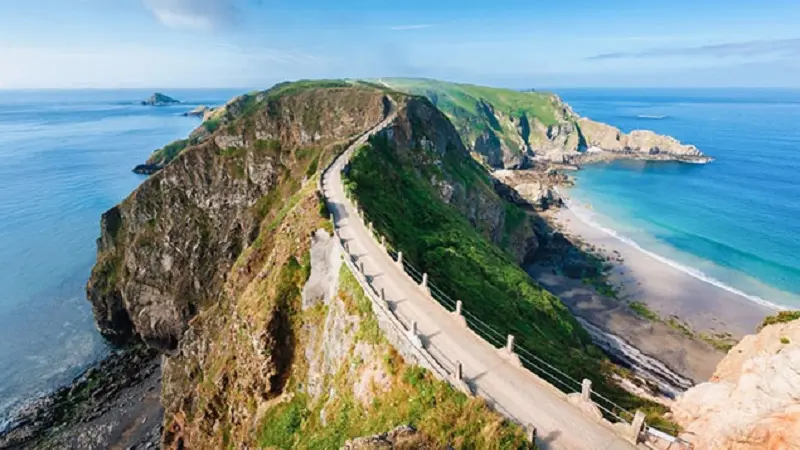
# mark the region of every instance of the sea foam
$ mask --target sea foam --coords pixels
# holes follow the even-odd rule
[[[697,279],[766,307],[776,310],[786,310],[787,308],[768,301],[759,296],[748,294],[704,273],[696,268],[690,267],[646,249],[642,247],[639,243],[623,235],[612,229],[605,227],[591,217],[595,214],[588,209],[583,207],[561,192],[559,192],[566,207],[572,211],[577,218],[587,225],[593,228],[609,235],[621,242],[634,248],[652,258]]]

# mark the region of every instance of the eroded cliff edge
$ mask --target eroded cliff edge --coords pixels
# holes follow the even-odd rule
[[[221,112],[218,125],[201,140],[182,149],[127,199],[103,216],[97,263],[87,287],[101,332],[118,343],[142,340],[164,352],[164,443],[169,446],[301,446],[309,440],[334,449],[347,438],[383,432],[403,423],[424,423],[419,439],[438,449],[455,440],[482,448],[527,446],[521,433],[475,399],[468,399],[398,357],[364,310],[364,300],[346,273],[335,267],[323,269],[332,251],[324,230],[330,227],[316,191],[318,173],[356,137],[384,119],[391,95],[397,105],[397,117],[392,125],[397,145],[452,149],[450,154],[474,164],[448,120],[427,100],[360,85],[329,82],[287,84],[236,100],[240,108]],[[538,245],[534,224],[516,217],[512,220],[487,175],[476,186],[453,173],[443,173],[439,185],[441,197],[458,210],[489,240],[520,239],[517,257],[521,260]],[[306,283],[317,283],[314,271],[328,273],[316,291]],[[486,430],[469,429],[474,422],[493,424]],[[414,409],[397,406],[414,398]],[[323,294],[301,294],[305,289]]]
[[[766,326],[756,334],[745,337],[740,343],[731,349],[725,359],[717,365],[717,370],[709,381],[694,387],[683,394],[672,408],[675,418],[685,429],[684,438],[699,448],[713,450],[800,449],[800,319],[800,312],[784,312],[765,321]]]
[[[252,101],[260,105],[238,115],[225,126],[200,143],[182,152],[166,167],[149,178],[122,203],[102,215],[97,261],[86,290],[100,331],[113,342],[125,342],[137,336],[156,348],[167,351],[174,350],[189,320],[203,307],[217,302],[224,282],[233,263],[242,251],[256,240],[263,220],[283,195],[290,195],[300,184],[311,166],[330,159],[350,137],[364,131],[382,118],[385,106],[383,94],[375,90],[331,88],[321,94],[311,89],[292,95],[262,95]]]
[[[398,90],[427,97],[448,116],[462,136],[465,144],[478,158],[494,169],[524,169],[548,163],[569,164],[583,164],[621,159],[664,160],[698,163],[705,163],[713,160],[691,145],[686,145],[671,137],[643,129],[625,133],[613,126],[581,117],[556,95],[537,91],[519,91],[424,79],[387,78],[379,81]]]

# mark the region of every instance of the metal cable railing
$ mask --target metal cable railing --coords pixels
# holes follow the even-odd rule
[[[569,392],[576,390],[580,393],[583,383],[536,355],[531,351],[517,343],[514,348],[518,357],[528,367],[535,370],[537,374],[544,375],[550,380]],[[508,334],[499,331],[462,307],[461,312],[468,326],[479,336],[495,347],[502,348],[506,341]],[[627,423],[633,420],[634,414],[601,394],[591,390],[589,399],[604,413],[623,423]],[[456,302],[427,277],[426,284],[430,296],[445,308],[451,311],[456,310]],[[384,221],[371,217],[362,210],[361,217],[365,224],[369,223],[374,239],[378,240],[381,236],[374,227],[375,223],[384,230],[390,229]],[[424,276],[422,272],[404,258],[402,264],[405,273],[417,284],[421,284]],[[644,431],[654,436],[674,442],[679,441],[685,444],[689,443],[645,424]],[[396,262],[398,258],[398,252],[393,245],[383,239],[387,252]],[[443,352],[439,351],[439,357],[447,359]],[[326,168],[321,179],[328,169]]]

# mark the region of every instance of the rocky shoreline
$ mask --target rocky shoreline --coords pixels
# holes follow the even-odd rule
[[[125,449],[151,449],[160,447],[163,410],[160,403],[161,359],[157,352],[140,344],[135,346],[115,351],[105,359],[74,379],[72,384],[61,388],[51,394],[35,400],[18,412],[14,420],[0,435],[0,448],[22,449],[26,448],[49,449],[71,448],[94,449],[118,448]]]

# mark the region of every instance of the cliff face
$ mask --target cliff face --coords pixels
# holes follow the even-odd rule
[[[468,398],[414,365],[407,364],[384,338],[365,296],[351,274],[343,267],[315,187],[319,171],[354,138],[384,119],[389,104],[385,92],[372,87],[310,82],[281,85],[255,96],[236,112],[226,107],[218,127],[198,144],[187,146],[120,204],[103,215],[97,262],[87,288],[101,332],[120,343],[139,337],[164,352],[162,398],[165,411],[163,445],[169,448],[338,448],[351,439],[390,431],[399,425],[414,424],[418,431],[386,434],[439,449],[454,444],[470,448],[520,448],[528,446],[520,429],[507,423],[478,399]],[[458,137],[449,124],[428,102],[399,95],[394,137],[403,145],[443,145]],[[473,192],[445,176],[440,179],[452,205],[466,208],[490,235],[498,219],[475,204],[492,191]]]
[[[142,184],[129,198],[103,215],[98,243],[98,261],[86,288],[101,332],[114,341],[123,342],[137,335],[155,347],[165,350],[174,349],[188,321],[202,306],[215,303],[229,269],[242,250],[256,239],[259,225],[270,205],[282,194],[279,185],[298,185],[307,167],[333,155],[333,145],[367,129],[381,119],[384,110],[383,95],[378,91],[328,89],[322,94],[312,89],[296,95],[262,99],[251,114],[243,114],[215,132],[204,142],[181,152],[177,158]]]
[[[400,166],[411,167],[431,185],[439,199],[458,210],[470,223],[476,229],[498,246],[506,247],[519,263],[531,258],[539,244],[535,220],[526,216],[523,212],[511,208],[496,191],[493,180],[485,170],[472,160],[458,133],[445,115],[425,99],[418,97],[409,97],[403,100],[397,119],[384,135],[398,160],[392,163],[399,170]]]
[[[419,79],[387,79],[385,83],[398,90],[428,97],[452,121],[468,148],[490,167],[498,169],[524,169],[542,163],[580,164],[622,159],[672,160],[701,163],[711,161],[694,146],[682,144],[673,138],[642,130],[625,134],[615,127],[580,117],[556,95],[542,92],[525,92]]]
[[[800,321],[796,320],[792,322],[767,326],[756,335],[748,336],[732,349],[720,364],[710,381],[694,387],[681,396],[673,407],[674,418],[686,429],[684,437],[698,448],[713,450],[720,449],[752,450],[759,449],[787,449],[800,448]]]

